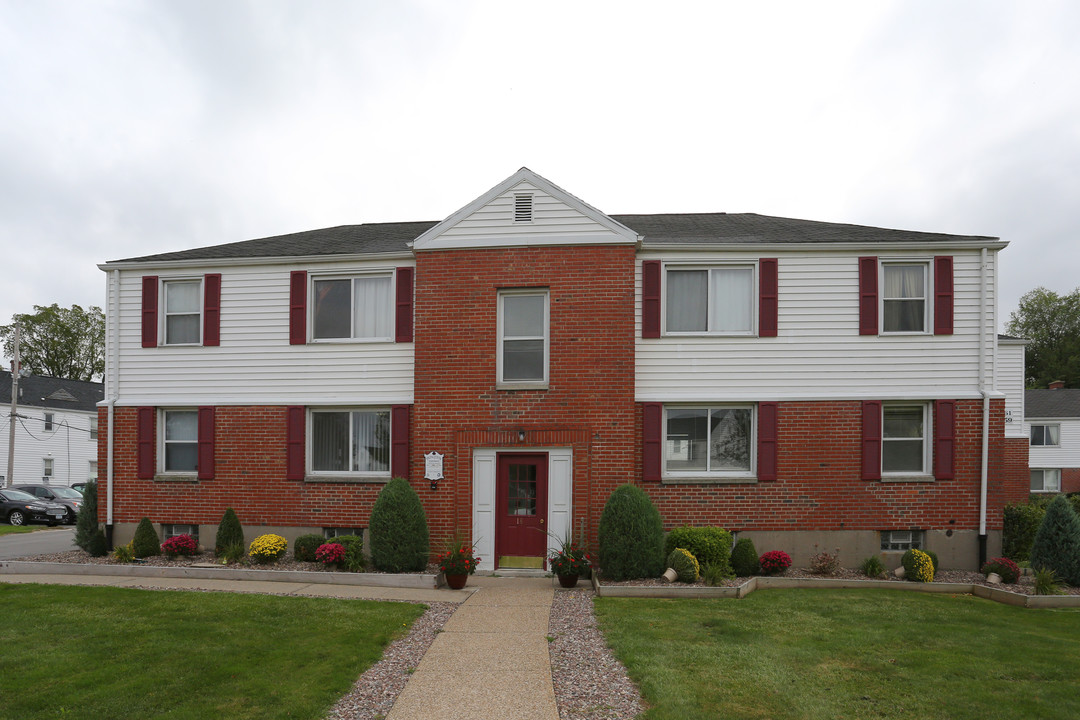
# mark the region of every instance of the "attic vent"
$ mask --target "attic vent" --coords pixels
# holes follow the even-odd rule
[[[73,402],[77,399],[73,395],[66,390],[62,388],[56,390],[47,396],[47,399]]]
[[[530,194],[515,194],[514,213],[514,222],[532,222],[533,218],[533,196]]]

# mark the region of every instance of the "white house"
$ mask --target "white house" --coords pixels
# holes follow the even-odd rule
[[[1025,393],[1025,426],[1030,442],[1029,462],[1032,493],[1080,492],[1080,389],[1066,389],[1061,382],[1051,384],[1050,389],[1028,389]]]

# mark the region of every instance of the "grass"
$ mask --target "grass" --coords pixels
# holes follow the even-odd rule
[[[0,648],[0,718],[110,717],[169,718],[321,718],[367,668],[380,658],[384,647],[422,615],[423,607],[414,604],[242,594],[152,591],[133,589],[0,584]]]
[[[44,526],[37,527],[33,526],[22,526],[0,525],[0,536],[11,534],[19,534],[32,532],[37,529],[42,529]]]
[[[761,590],[741,600],[672,600],[597,598],[596,611],[604,635],[651,707],[645,719],[720,717],[787,719],[818,718],[944,718],[986,720],[997,718],[1080,718],[1080,610],[1036,610],[1010,607],[964,595],[932,595],[886,590],[801,590]]]

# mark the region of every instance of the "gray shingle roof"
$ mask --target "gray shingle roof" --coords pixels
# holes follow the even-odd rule
[[[96,411],[96,404],[104,399],[104,383],[72,380],[33,375],[19,380],[19,405],[49,408],[60,410]],[[0,371],[0,406],[8,407],[11,401],[11,371]]]
[[[983,236],[966,236],[887,229],[856,225],[774,217],[755,214],[702,213],[697,214],[613,215],[609,216],[643,236],[645,245],[685,244],[858,243],[948,242],[973,241],[992,242],[998,238]],[[408,252],[408,243],[438,223],[430,221],[348,225],[180,251],[132,258],[114,262],[147,262],[306,256]]]
[[[1033,418],[1075,418],[1080,417],[1080,389],[1071,389],[1064,388],[1055,390],[1047,389],[1025,389],[1025,416]]]

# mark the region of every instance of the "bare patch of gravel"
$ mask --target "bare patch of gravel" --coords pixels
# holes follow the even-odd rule
[[[593,595],[592,590],[556,591],[552,606],[548,631],[553,638],[549,650],[555,695],[561,720],[630,720],[643,711],[644,706],[637,688],[630,680],[623,665],[613,656],[598,628],[593,609]]]

